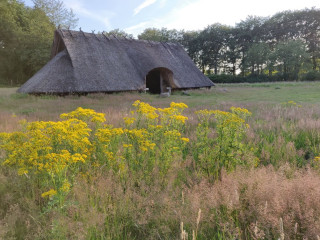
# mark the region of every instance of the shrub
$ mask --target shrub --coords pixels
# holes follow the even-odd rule
[[[286,81],[293,80],[287,77],[289,76],[285,76],[282,74],[276,74],[271,76],[263,74],[251,74],[247,76],[243,76],[237,75],[236,76],[223,74],[219,75],[218,75],[210,74],[212,75],[208,75],[209,79],[214,83],[250,83],[269,82],[282,81]]]
[[[198,116],[199,123],[197,127],[197,139],[193,148],[195,161],[199,168],[209,177],[216,179],[220,177],[223,168],[229,171],[234,170],[237,165],[248,163],[250,158],[250,149],[246,148],[242,141],[245,135],[246,129],[250,127],[245,122],[246,118],[252,114],[246,109],[231,107],[231,112],[227,112],[218,110],[202,110],[195,112]]]
[[[320,72],[318,71],[310,71],[307,73],[302,75],[302,80],[311,81],[313,81],[320,80]]]

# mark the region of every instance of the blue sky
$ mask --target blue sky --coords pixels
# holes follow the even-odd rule
[[[266,1],[254,0],[166,0],[118,0],[114,1],[108,0],[63,0],[66,7],[73,9],[79,19],[78,27],[81,27],[83,31],[91,32],[91,30],[102,31],[108,31],[118,28],[136,36],[146,28],[151,27],[160,28],[164,27],[170,29],[200,30],[213,23],[219,23],[233,26],[250,15],[263,16],[270,16],[278,12],[286,10],[294,10],[314,7],[320,8],[320,0],[270,0]],[[32,0],[24,0],[27,5],[32,6]]]

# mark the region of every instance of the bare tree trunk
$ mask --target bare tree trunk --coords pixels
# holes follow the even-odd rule
[[[317,63],[315,55],[313,54],[312,58],[313,66],[313,70],[316,70],[317,68]]]

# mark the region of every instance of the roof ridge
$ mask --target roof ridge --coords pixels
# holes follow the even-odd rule
[[[104,31],[100,33],[88,32],[87,32],[80,30],[81,31],[66,29],[57,29],[61,34],[63,38],[67,37],[67,34],[74,38],[74,37],[73,33],[80,37],[84,37],[87,38],[87,36],[85,35],[92,36],[99,39],[97,40],[101,40],[97,37],[99,36],[102,36],[108,40],[112,40],[111,37],[111,36],[107,36]],[[129,39],[125,37],[120,36],[116,36],[113,34],[112,34],[112,38],[116,40],[121,40],[134,41],[143,42],[148,44],[151,46],[158,44],[161,45],[166,44],[170,46],[171,45],[181,46],[181,44],[177,42],[163,41],[159,41],[140,39],[134,39],[136,38]]]

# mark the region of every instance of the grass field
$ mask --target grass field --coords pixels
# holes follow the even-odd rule
[[[181,92],[176,92],[169,98],[161,98],[155,95],[132,93],[102,94],[90,94],[86,96],[68,96],[64,97],[50,96],[41,96],[39,97],[16,93],[17,88],[0,88],[0,107],[1,115],[10,115],[14,114],[20,117],[32,120],[50,120],[57,119],[60,113],[72,111],[78,107],[91,108],[99,112],[103,112],[107,114],[107,118],[112,122],[120,116],[125,114],[130,109],[133,102],[138,99],[159,107],[169,105],[170,102],[185,102],[191,109],[206,108],[210,109],[217,108],[223,105],[233,105],[245,107],[247,106],[258,107],[261,105],[272,105],[290,101],[294,101],[300,104],[311,105],[315,106],[320,103],[320,82],[290,82],[288,83],[234,84],[224,84],[218,85],[210,90],[197,90],[189,91],[190,96],[181,95]],[[3,120],[0,124],[0,129],[6,129]]]
[[[60,114],[73,111],[79,107],[93,109],[97,112],[105,114],[107,124],[112,124],[115,132],[123,131],[127,133],[112,139],[102,139],[109,147],[110,152],[119,158],[116,166],[109,162],[73,167],[63,175],[65,194],[58,199],[40,197],[45,188],[49,186],[53,178],[47,178],[43,175],[17,174],[17,167],[6,164],[0,165],[0,239],[320,239],[320,161],[320,82],[288,82],[284,83],[238,84],[221,84],[209,90],[190,90],[188,96],[176,91],[168,98],[142,93],[90,94],[86,96],[32,96],[16,93],[17,88],[0,88],[0,132],[25,131],[25,127],[19,124],[20,120],[32,121],[61,121]],[[166,141],[160,130],[142,143],[146,145],[151,138],[160,148],[143,155],[126,150],[129,142],[118,148],[119,141],[128,141],[131,131],[125,128],[123,118],[131,116],[129,112],[136,108],[131,105],[137,100],[164,109],[169,107],[171,102],[183,102],[189,107],[173,117],[177,119],[189,118],[185,123],[173,124],[187,141],[179,151],[171,154],[170,144],[175,145],[178,141],[169,137]],[[227,129],[220,132],[218,116],[207,125],[198,118],[195,112],[204,109],[226,111],[213,113],[220,116]],[[241,107],[253,113],[245,122],[250,128],[242,128],[242,118],[224,118],[231,107]],[[107,158],[97,144],[91,155],[91,159]],[[0,163],[9,158],[7,152],[15,150],[9,145],[8,149],[0,151]],[[152,117],[141,125],[151,133]],[[154,110],[148,106],[139,110],[148,114]],[[225,151],[225,158],[217,160],[217,153]],[[29,155],[22,152],[16,164]],[[98,131],[100,125],[91,126],[91,132]],[[141,160],[142,165],[130,164]],[[123,168],[127,169],[125,174],[120,174]],[[42,127],[42,122],[32,128]],[[168,128],[173,134],[177,130]],[[42,141],[40,136],[35,143]],[[33,145],[40,149],[44,146]],[[65,179],[72,179],[70,184]],[[208,129],[208,137],[204,134]],[[70,144],[70,138],[65,144]]]

